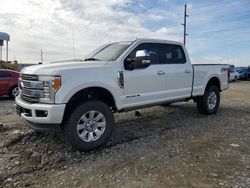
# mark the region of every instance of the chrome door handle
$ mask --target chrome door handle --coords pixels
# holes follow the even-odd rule
[[[191,73],[191,72],[188,68],[187,70],[186,68],[185,73]]]
[[[164,75],[166,73],[162,71],[158,71],[157,74],[160,75]]]

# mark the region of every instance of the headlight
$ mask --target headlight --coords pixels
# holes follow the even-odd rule
[[[43,84],[42,91],[40,97],[40,102],[49,103],[54,103],[55,101],[55,95],[57,91],[58,91],[61,86],[61,78],[58,76],[39,76],[39,82],[40,80]]]

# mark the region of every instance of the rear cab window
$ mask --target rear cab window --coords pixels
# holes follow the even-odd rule
[[[186,63],[186,57],[183,49],[181,45],[169,44],[163,44],[162,53],[162,60],[164,64],[182,64]]]

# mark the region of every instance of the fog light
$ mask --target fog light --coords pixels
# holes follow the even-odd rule
[[[48,115],[48,111],[40,110],[36,110],[36,117],[47,117]]]

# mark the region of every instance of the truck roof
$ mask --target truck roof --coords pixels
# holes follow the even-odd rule
[[[139,38],[134,41],[136,41],[145,42],[143,41],[148,42],[152,42],[165,43],[169,43],[174,44],[183,45],[183,43],[175,41],[167,40],[163,39],[159,39],[147,38]]]

